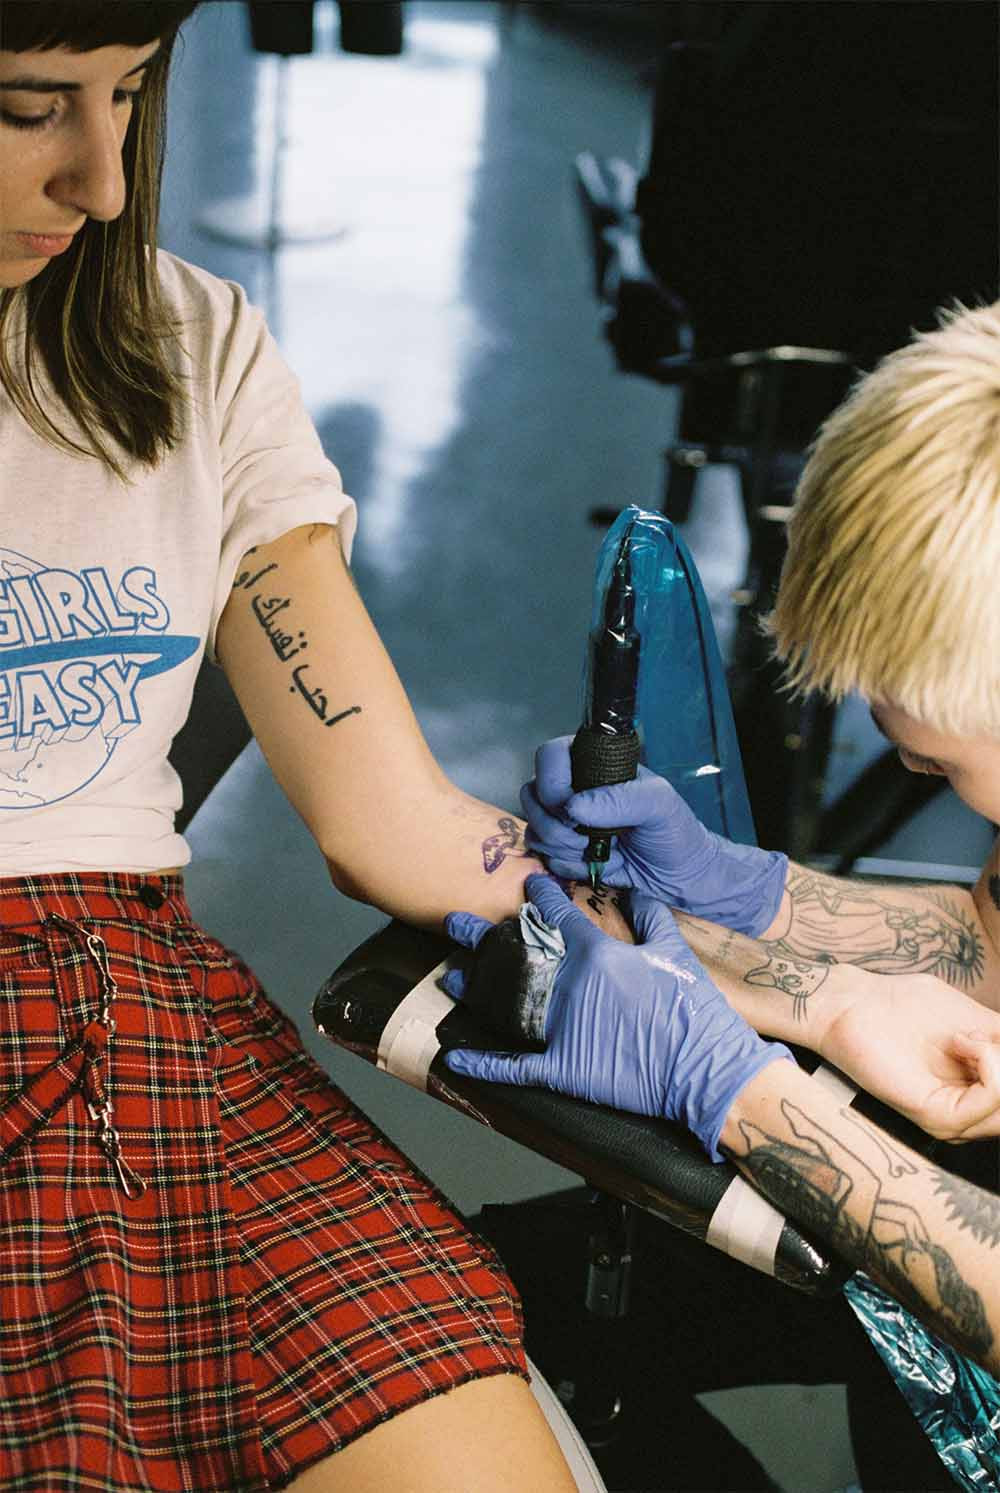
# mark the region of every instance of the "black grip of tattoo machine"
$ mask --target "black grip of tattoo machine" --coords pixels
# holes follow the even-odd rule
[[[635,599],[630,560],[632,525],[623,536],[608,585],[601,622],[589,637],[587,714],[570,747],[572,786],[575,792],[632,780],[636,776],[641,743],[635,726],[640,655],[640,636],[634,625]],[[599,883],[601,867],[609,860],[614,829],[578,828],[589,836],[586,855],[592,887]]]

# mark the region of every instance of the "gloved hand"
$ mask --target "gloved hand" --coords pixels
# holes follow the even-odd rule
[[[570,736],[546,741],[535,753],[535,778],[521,789],[521,805],[527,821],[526,845],[544,858],[551,872],[566,879],[587,880],[586,837],[575,826],[625,830],[617,835],[601,878],[608,886],[630,888],[666,901],[672,906],[756,938],[768,928],[780,906],[788,863],[786,855],[732,842],[706,828],[668,781],[641,766],[631,782],[574,793],[571,785]]]
[[[546,924],[560,931],[567,949],[556,972],[545,1018],[546,1051],[513,1056],[454,1049],[444,1059],[453,1072],[487,1080],[548,1088],[621,1109],[680,1121],[697,1135],[713,1161],[722,1160],[717,1141],[730,1105],[752,1077],[771,1061],[792,1056],[782,1044],[763,1041],[729,1005],[680,934],[665,904],[635,895],[631,902],[638,945],[628,945],[603,934],[571,901],[553,878],[536,874],[525,881],[527,895]],[[492,925],[471,913],[455,912],[445,922],[450,937],[473,949]],[[453,969],[441,981],[447,993],[460,1000],[465,976]]]

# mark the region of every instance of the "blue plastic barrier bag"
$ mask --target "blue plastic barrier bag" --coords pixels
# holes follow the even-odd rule
[[[638,723],[643,744],[642,759],[647,767],[668,779],[707,827],[740,843],[755,844],[756,839],[725,676],[709,608],[695,565],[683,540],[666,516],[631,506],[623,510],[607,534],[598,557],[592,627],[598,627],[604,614],[604,599],[624,532],[631,526],[629,558],[635,598],[635,625],[641,639],[638,698]]]

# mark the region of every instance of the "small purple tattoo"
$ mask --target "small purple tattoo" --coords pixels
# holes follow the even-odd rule
[[[506,858],[507,852],[518,850],[520,846],[520,835],[516,822],[511,818],[504,817],[498,820],[499,833],[488,838],[482,843],[482,850],[485,873],[491,874],[501,866]]]

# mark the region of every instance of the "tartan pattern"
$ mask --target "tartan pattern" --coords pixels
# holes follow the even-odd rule
[[[445,1200],[342,1094],[303,1049],[294,1025],[270,1002],[247,967],[193,923],[179,876],[62,874],[0,881],[0,1488],[34,1493],[275,1489],[394,1413],[472,1378],[510,1371],[525,1377],[520,1306],[490,1247],[469,1233]],[[130,1197],[98,1140],[90,1090],[111,1096],[123,1165],[146,1185]],[[83,930],[103,938],[116,989],[107,1044],[93,1026],[101,1004],[101,975]],[[148,908],[139,895],[153,885],[167,895],[162,907]]]

